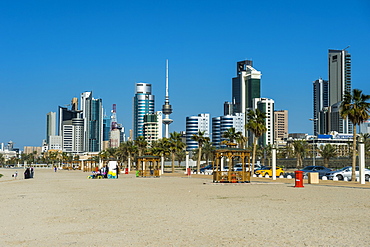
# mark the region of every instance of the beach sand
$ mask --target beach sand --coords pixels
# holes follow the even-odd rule
[[[307,185],[303,188],[294,188],[294,184],[279,182],[240,184],[213,184],[210,176],[194,176],[190,178],[166,175],[160,178],[135,178],[134,174],[120,175],[118,179],[86,179],[88,172],[63,170],[54,172],[50,169],[35,169],[35,178],[26,180],[22,178],[22,170],[18,168],[19,178],[10,178],[15,169],[0,169],[0,173],[5,175],[0,180],[1,211],[0,246],[231,246],[366,246],[370,240],[370,188],[361,188],[315,185]]]

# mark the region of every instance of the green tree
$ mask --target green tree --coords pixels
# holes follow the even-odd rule
[[[244,136],[243,136],[242,132],[237,132],[238,134],[236,138],[235,139],[238,144],[238,147],[242,149],[245,149],[245,145],[247,141],[247,138]]]
[[[323,157],[324,161],[324,166],[327,167],[328,167],[330,158],[336,157],[337,155],[337,151],[335,146],[330,144],[328,144],[320,146],[318,150],[319,154]]]
[[[3,168],[4,166],[5,160],[5,156],[4,158],[3,154],[0,153],[0,163]]]
[[[186,156],[186,152],[183,148],[181,151],[180,149],[177,153],[176,151],[176,155],[178,162],[178,167],[181,167],[181,162],[185,160]]]
[[[208,165],[209,161],[209,160],[213,160],[214,158],[214,153],[216,149],[212,144],[213,143],[209,141],[205,141],[207,142],[204,142],[202,149],[202,154],[206,160],[206,165]]]
[[[201,172],[200,171],[200,165],[202,153],[202,147],[204,143],[210,140],[208,136],[207,138],[204,131],[198,131],[198,133],[192,135],[191,139],[197,142],[198,144],[199,153],[197,161],[197,173]]]
[[[365,121],[370,117],[370,102],[366,102],[370,100],[370,95],[363,94],[361,90],[357,89],[353,89],[352,94],[348,91],[344,93],[344,98],[340,105],[340,114],[342,118],[347,119],[347,117],[351,123],[352,121],[353,127],[353,138],[352,161],[352,171],[351,180],[356,182],[356,173],[355,175],[356,167],[356,152],[357,154],[356,141],[357,125],[359,125]]]
[[[248,119],[248,123],[246,124],[246,128],[252,132],[254,137],[253,143],[252,164],[252,168],[250,172],[254,171],[254,166],[256,158],[256,152],[258,139],[264,134],[267,130],[265,123],[265,121],[266,115],[258,109],[254,110],[249,110],[247,115]]]
[[[268,166],[270,166],[270,162],[272,157],[272,146],[273,145],[269,144],[267,146],[263,148],[264,158],[264,159],[266,158],[268,162]]]
[[[363,133],[365,134],[360,134],[360,136],[362,136],[364,141],[365,151],[365,155],[367,158],[370,157],[370,134],[368,133]]]
[[[138,152],[138,156],[142,156],[144,155],[148,145],[148,143],[143,136],[138,136],[136,140],[134,142],[137,147]]]
[[[228,129],[222,134],[222,137],[229,141],[229,143],[234,143],[234,141],[238,138],[241,133],[242,132],[236,132],[236,131],[234,127],[232,127]]]
[[[131,169],[132,161],[135,155],[138,151],[137,147],[134,143],[133,141],[129,140],[128,141],[121,143],[117,150],[117,155],[122,162],[127,161],[127,166],[130,170]]]
[[[174,169],[175,157],[176,153],[184,149],[185,145],[182,141],[181,139],[182,135],[181,134],[177,132],[172,132],[174,133],[170,133],[170,137],[169,141],[171,154],[172,164],[172,173],[174,173]]]
[[[297,169],[302,168],[303,162],[303,158],[307,152],[308,146],[307,142],[304,140],[296,140],[292,142],[293,147],[293,151],[295,156],[297,160],[297,166],[296,164]]]

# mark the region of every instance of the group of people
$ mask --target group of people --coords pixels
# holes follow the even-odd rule
[[[27,167],[24,173],[24,179],[29,179],[34,177],[34,168],[32,167],[28,168]]]
[[[112,166],[110,171],[110,167],[107,165],[105,165],[99,169],[98,167],[95,167],[95,170],[91,172],[94,174],[89,177],[93,178],[118,178],[119,169],[117,165],[112,170]]]
[[[33,167],[29,167],[28,169],[27,167],[24,173],[24,179],[29,179],[34,177],[34,169]],[[12,173],[12,177],[14,177],[16,179],[18,176],[18,172],[16,171],[13,175]]]

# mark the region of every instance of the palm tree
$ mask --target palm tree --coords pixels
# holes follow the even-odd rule
[[[3,155],[3,154],[0,153],[0,163],[3,168],[5,160],[5,159]]]
[[[287,145],[283,147],[279,147],[277,151],[277,158],[282,159],[290,158],[294,157],[294,155],[293,150],[291,145]]]
[[[356,144],[356,135],[357,131],[356,126],[359,125],[365,121],[370,118],[370,103],[366,102],[370,99],[370,95],[363,94],[361,90],[357,89],[353,89],[352,94],[348,91],[344,93],[344,98],[340,105],[340,114],[342,118],[347,119],[352,122],[353,126],[353,130],[354,136],[353,134],[352,165],[352,173],[351,180],[355,182],[356,176],[355,172],[356,170],[356,155],[357,151]]]
[[[293,140],[294,155],[296,156],[297,160],[297,166],[296,164],[297,169],[301,168],[303,163],[303,157],[305,156],[307,149],[307,142],[304,140],[295,140],[294,142]]]
[[[247,115],[248,117],[248,123],[246,124],[246,128],[252,132],[254,136],[253,146],[252,161],[252,169],[250,169],[250,172],[254,171],[254,167],[256,155],[257,142],[260,136],[262,136],[267,130],[265,123],[265,121],[266,115],[258,109],[254,110],[256,111],[250,110],[249,111]]]
[[[198,154],[197,165],[197,173],[201,172],[200,171],[200,166],[202,150],[203,143],[204,143],[210,140],[208,136],[207,138],[205,135],[205,131],[198,131],[198,133],[192,135],[191,139],[197,142],[198,142],[199,156]]]
[[[263,147],[264,157],[265,158],[268,160],[268,166],[270,166],[270,161],[272,157],[272,146],[273,145],[269,144],[264,148]]]
[[[181,151],[180,149],[177,153],[176,151],[176,155],[178,162],[178,167],[182,166],[181,165],[181,162],[185,160],[186,156],[186,152],[183,148]]]
[[[137,147],[138,151],[138,156],[143,156],[145,153],[145,151],[148,145],[148,143],[145,139],[144,136],[139,136],[134,142]]]
[[[133,157],[134,157],[138,150],[137,151],[137,146],[135,146],[134,142],[130,140],[127,141],[122,143],[121,143],[119,147],[118,146],[117,154],[119,158],[122,162],[125,160],[127,160],[128,164],[127,163],[127,168],[131,169],[131,162]]]
[[[242,132],[237,132],[238,134],[236,138],[235,139],[238,144],[238,147],[242,149],[246,148],[245,147],[246,141],[247,143],[247,138],[244,136],[243,136]]]
[[[202,153],[204,156],[206,160],[206,165],[208,165],[209,161],[209,160],[213,160],[214,152],[216,148],[212,145],[212,142],[208,141],[206,141],[203,145],[202,149]]]
[[[320,146],[318,150],[319,154],[323,157],[324,161],[324,166],[327,167],[328,167],[329,162],[330,158],[336,157],[337,155],[336,147],[335,146],[330,144],[325,144],[327,145]]]
[[[235,128],[233,127],[230,128],[226,130],[228,131],[225,131],[222,135],[222,137],[228,140],[230,144],[231,143],[234,143],[234,139],[235,141],[239,136],[242,133],[240,132],[236,132]]]
[[[185,146],[181,139],[182,135],[181,134],[177,132],[172,132],[174,133],[170,133],[170,140],[169,138],[170,144],[170,148],[172,159],[172,173],[174,173],[174,172],[175,154],[181,150],[183,150]]]
[[[158,139],[158,141],[153,142],[151,150],[153,155],[162,156],[166,157],[166,156],[170,155],[170,141],[169,139],[164,137],[165,138]]]
[[[368,133],[364,133],[366,134],[360,134],[360,136],[362,136],[364,141],[365,151],[365,156],[368,157],[370,156],[370,134]]]

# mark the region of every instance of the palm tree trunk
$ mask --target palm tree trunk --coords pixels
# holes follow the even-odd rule
[[[175,161],[175,154],[173,151],[171,155],[172,157],[172,173],[174,173],[174,167],[175,163],[174,165]]]
[[[253,147],[252,162],[252,164],[250,172],[251,176],[254,172],[254,167],[256,156],[256,149],[257,143],[257,139],[256,137],[254,138]]]
[[[356,139],[357,135],[356,134],[356,126],[354,123],[353,134],[353,138],[352,161],[352,168],[351,181],[354,182],[356,181],[356,173],[355,175],[356,169],[356,152],[357,154]]]
[[[297,154],[297,159],[296,164],[298,170],[300,167],[300,156],[301,155]]]
[[[200,172],[200,164],[201,160],[202,148],[203,147],[199,146],[198,153],[197,168],[197,174],[201,173]]]

